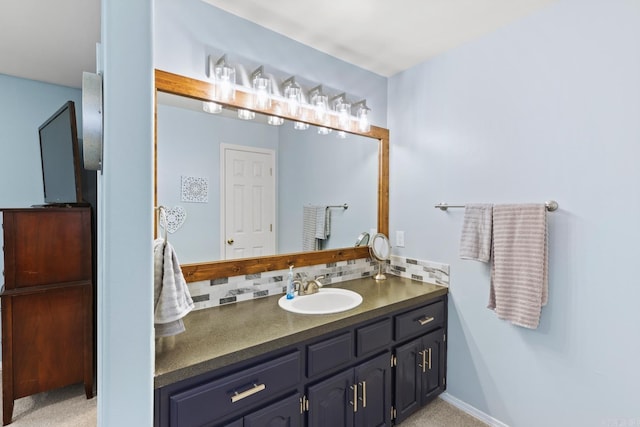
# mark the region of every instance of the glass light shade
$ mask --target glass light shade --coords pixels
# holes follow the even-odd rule
[[[342,139],[346,139],[347,136],[346,132],[342,131],[338,131],[336,134],[337,138]]]
[[[350,118],[351,106],[349,103],[341,102],[336,105],[336,111],[338,115],[338,122],[340,126],[344,128],[349,126]]]
[[[220,104],[213,102],[203,102],[202,106],[204,111],[211,114],[218,114],[222,112],[222,107]]]
[[[244,120],[253,120],[255,117],[255,112],[249,110],[243,109],[238,109],[238,118]]]
[[[267,109],[271,107],[271,83],[269,79],[265,77],[257,77],[253,80],[254,96],[254,106],[259,109]]]
[[[326,135],[330,133],[331,133],[332,129],[324,127],[318,127],[317,132],[321,135]]]
[[[284,94],[286,101],[289,115],[296,117],[300,115],[302,96],[302,91],[299,85],[298,86],[295,82],[290,84],[285,87]]]
[[[284,123],[284,119],[280,117],[274,116],[269,116],[267,120],[268,124],[274,126],[279,126],[283,124]]]
[[[363,105],[364,106],[360,106],[357,112],[358,125],[358,129],[362,132],[370,132],[371,128],[369,121],[369,113],[370,109]]]
[[[324,95],[317,95],[312,99],[312,103],[314,110],[315,120],[322,123],[326,123],[328,120],[328,96]]]
[[[225,64],[221,64],[216,66],[214,70],[216,85],[216,98],[222,101],[229,101],[235,99],[235,87],[236,77],[235,68],[232,67]]]
[[[309,124],[302,122],[294,122],[294,129],[299,130],[305,130],[309,128]]]

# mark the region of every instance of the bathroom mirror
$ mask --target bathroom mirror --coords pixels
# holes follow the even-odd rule
[[[156,183],[158,203],[169,208],[176,207],[184,209],[186,218],[177,231],[170,236],[182,263],[193,263],[260,255],[273,255],[304,251],[304,243],[315,249],[335,249],[352,246],[354,232],[375,228],[377,224],[377,187],[371,183],[377,182],[378,147],[375,140],[361,135],[347,135],[342,139],[332,132],[312,126],[304,130],[296,129],[294,121],[282,119],[276,126],[269,117],[258,112],[252,120],[241,120],[236,110],[221,107],[216,114],[206,112],[202,101],[166,93],[157,93],[156,165],[158,172]],[[269,161],[269,175],[251,184],[260,191],[260,204],[250,200],[242,205],[236,201],[247,178],[236,173],[236,162],[262,162]],[[309,221],[311,206],[320,206],[327,222],[327,232],[323,239],[313,239],[314,230],[304,224],[305,217]],[[248,231],[236,227],[236,209],[241,209],[243,216],[250,214],[250,221],[260,221]],[[196,180],[194,189],[205,193],[196,200],[185,200],[184,180]],[[248,244],[264,240],[264,245]],[[234,168],[233,174],[222,172]]]
[[[383,233],[378,233],[374,235],[369,246],[371,256],[378,261],[378,273],[374,277],[375,280],[383,280],[387,277],[383,274],[382,269],[383,266],[390,257],[391,251],[391,247],[390,243],[388,239]]]
[[[283,254],[251,257],[229,260],[207,260],[200,262],[183,264],[182,269],[187,281],[191,282],[245,274],[253,274],[273,270],[285,269],[292,264],[300,267],[305,266],[368,257],[368,250],[367,246],[353,247],[348,242],[346,247],[310,252],[291,252]],[[343,129],[349,136],[343,143],[348,143],[350,137],[367,137],[370,143],[377,147],[376,154],[377,160],[376,165],[377,173],[375,179],[367,183],[375,192],[377,197],[375,209],[377,213],[376,217],[377,229],[383,231],[388,230],[388,130],[373,126],[369,132],[363,133],[358,131],[354,122],[349,128]],[[171,94],[199,101],[217,101],[214,97],[214,84],[162,71],[156,69],[156,104],[159,96]],[[237,90],[235,100],[220,104],[230,109],[247,108],[251,103],[248,94]],[[256,112],[291,120],[294,118],[282,113],[283,109],[276,100],[269,109]],[[156,151],[155,185],[155,202],[158,206],[158,160]],[[210,198],[218,183],[216,174],[211,174],[215,181],[209,183]],[[188,140],[191,129],[186,124],[183,128],[183,140]],[[348,201],[332,199],[322,203],[343,203]],[[335,131],[340,129],[336,121],[329,126]],[[158,109],[156,105],[156,138],[158,126]],[[313,120],[305,119],[305,123],[316,125]],[[219,225],[212,220],[212,227],[219,227]]]

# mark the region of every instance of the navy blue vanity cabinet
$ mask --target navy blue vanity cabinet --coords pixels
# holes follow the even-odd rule
[[[276,427],[385,427],[399,424],[411,414],[445,390],[446,366],[447,294],[412,304],[405,304],[402,309],[384,311],[381,315],[366,316],[366,320],[354,321],[328,332],[315,334],[305,339],[291,340],[288,345],[247,360],[156,388],[156,427]]]
[[[227,427],[298,427],[302,426],[301,398],[298,394],[294,394],[264,408],[254,412],[226,426]]]
[[[308,387],[305,405],[308,411],[307,422],[307,427],[379,427],[391,425],[391,376],[390,353],[386,352],[353,368],[335,375],[327,379]]]
[[[429,332],[396,347],[394,360],[395,370],[394,386],[395,394],[394,403],[396,424],[400,423],[417,410],[445,390],[446,382],[446,330],[444,301],[440,301],[433,304],[396,316],[396,336],[401,339],[429,330]]]

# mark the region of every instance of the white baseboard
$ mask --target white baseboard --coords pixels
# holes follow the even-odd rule
[[[447,402],[470,415],[488,424],[493,427],[509,427],[508,425],[498,420],[483,412],[463,401],[451,395],[444,391],[439,397],[443,400]]]

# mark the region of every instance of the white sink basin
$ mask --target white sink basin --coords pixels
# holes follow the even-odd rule
[[[316,294],[300,296],[296,295],[294,299],[286,299],[286,295],[281,297],[278,302],[279,306],[285,310],[295,313],[304,314],[327,314],[336,313],[353,309],[362,303],[362,298],[360,294],[349,290],[337,288],[320,288]]]

